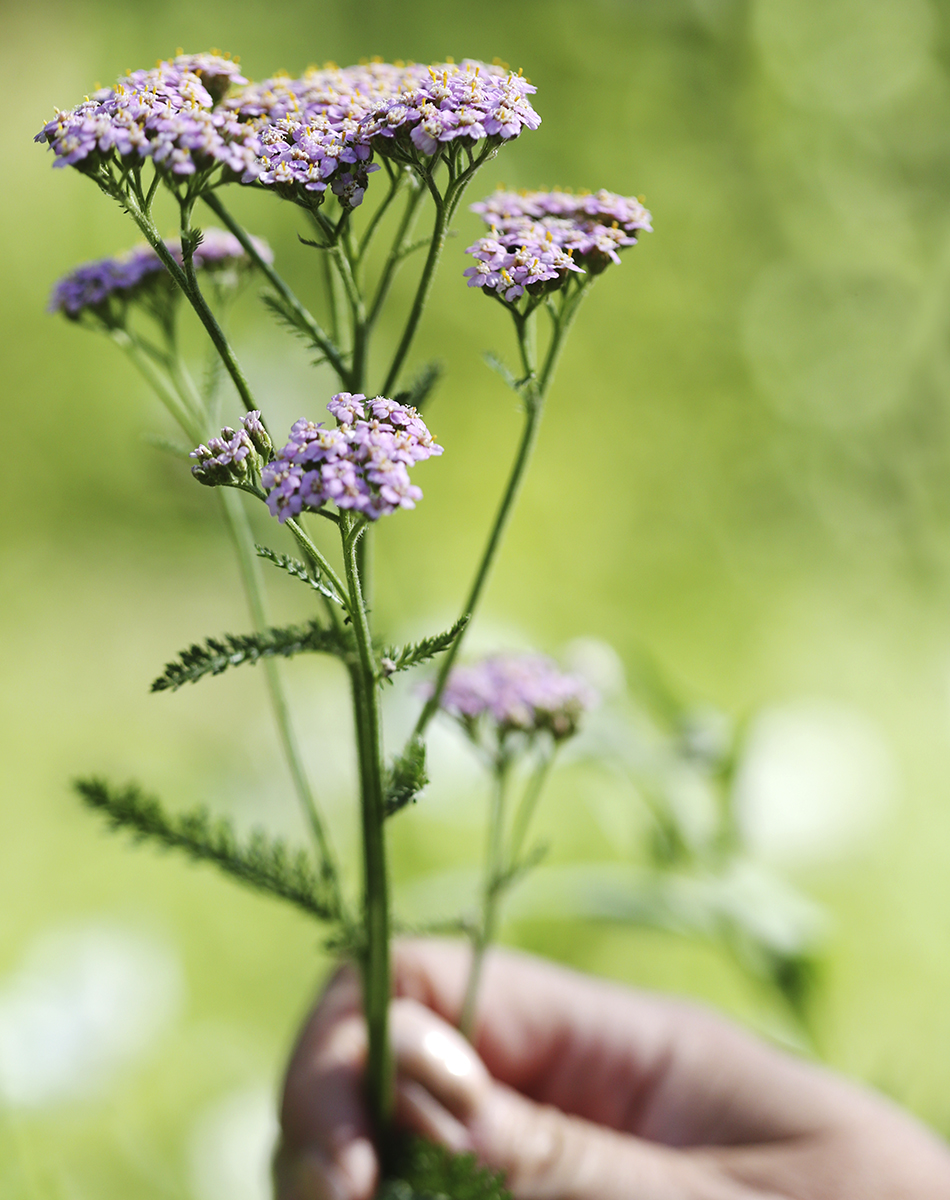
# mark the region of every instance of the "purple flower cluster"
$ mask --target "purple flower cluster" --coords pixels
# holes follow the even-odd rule
[[[344,68],[312,69],[298,79],[278,77],[250,86],[232,61],[213,54],[181,55],[148,71],[134,71],[112,88],[101,89],[74,108],[57,114],[34,139],[50,143],[58,165],[91,170],[114,156],[125,162],[150,159],[171,178],[183,178],[219,165],[246,184],[256,182],[306,204],[319,203],[328,188],[349,208],[361,203],[369,173],[379,168],[371,162],[373,148],[410,160],[417,155],[433,156],[443,144],[462,139],[469,146],[486,137],[505,141],[518,136],[523,128],[536,129],[541,121],[528,98],[536,89],[523,78],[501,67],[468,60],[431,66],[375,62]]]
[[[474,257],[477,263],[465,271],[470,287],[484,287],[512,303],[527,290],[533,293],[563,286],[572,271],[598,273],[611,262],[619,263],[619,249],[636,243],[639,231],[651,231],[650,214],[638,200],[602,190],[596,193],[546,192],[498,192],[489,199],[471,206],[492,228],[491,235],[479,239],[465,251]]]
[[[73,165],[88,171],[115,156],[127,162],[151,158],[157,167],[173,177],[186,177],[219,164],[247,183],[260,172],[260,143],[253,129],[219,103],[231,85],[247,83],[231,60],[212,54],[182,55],[151,70],[132,72],[113,87],[101,89],[72,109],[57,113],[33,139],[48,142],[56,156],[55,166]]]
[[[165,282],[165,267],[152,248],[143,244],[118,255],[83,264],[58,281],[53,290],[48,307],[48,312],[63,312],[68,318],[77,319],[87,310],[103,315],[107,305],[114,301],[126,306],[155,281]],[[194,254],[195,268],[213,271],[218,282],[234,282],[233,274],[238,269],[249,266],[250,261],[237,239],[229,233],[215,228],[204,230],[202,240]],[[266,242],[254,239],[255,248],[264,260],[270,262],[274,257]],[[179,263],[182,259],[180,242],[174,238],[165,244]]]
[[[469,146],[489,136],[504,140],[516,137],[523,128],[536,129],[541,121],[527,97],[536,90],[522,77],[497,66],[466,60],[429,66],[375,62],[344,68],[312,69],[299,79],[275,78],[246,88],[228,100],[228,107],[248,122],[260,136],[264,166],[257,182],[314,200],[329,187],[352,208],[361,202],[369,173],[379,167],[371,162],[373,148],[388,154],[399,148],[404,156],[433,155],[446,142],[467,138]]]
[[[262,471],[262,483],[268,491],[268,508],[281,522],[306,510],[317,510],[330,501],[340,509],[352,509],[374,520],[399,508],[413,508],[423,493],[410,482],[408,467],[444,452],[436,443],[416,409],[379,396],[369,401],[364,395],[345,393],[335,395],[327,407],[338,423],[334,429],[302,419],[292,425],[291,439]]]
[[[258,409],[245,414],[239,430],[223,427],[220,436],[209,438],[207,445],[201,444],[188,456],[196,460],[191,472],[200,482],[213,486],[241,481],[246,478],[251,467],[259,473],[272,454],[273,448],[268,434],[261,421],[261,414]]]
[[[415,150],[430,157],[445,143],[465,139],[471,144],[487,137],[509,140],[519,135],[524,127],[534,131],[540,124],[540,118],[527,98],[537,90],[520,74],[513,74],[501,67],[464,59],[461,64],[448,63],[424,67],[416,65],[406,67],[398,88],[374,108],[361,123],[363,137],[393,139],[405,130]]]
[[[536,238],[528,231],[523,229],[516,240],[494,236],[479,239],[465,251],[476,259],[475,265],[465,270],[469,287],[481,287],[498,294],[507,302],[515,302],[527,289],[533,293],[558,287],[567,279],[570,272],[584,273],[582,268],[574,261],[571,251],[560,249],[549,232]]]
[[[452,670],[440,701],[442,709],[459,721],[476,742],[480,724],[488,721],[500,738],[513,731],[532,735],[546,730],[558,741],[575,734],[583,713],[594,705],[596,697],[584,680],[577,676],[565,673],[550,659],[541,655],[525,653],[492,656],[473,664],[456,667]]]

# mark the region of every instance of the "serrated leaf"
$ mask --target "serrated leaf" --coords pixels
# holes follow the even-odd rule
[[[458,1154],[414,1136],[402,1136],[394,1143],[385,1177],[376,1194],[376,1200],[513,1200],[504,1184],[503,1177],[478,1164],[475,1154]]]
[[[150,432],[143,432],[141,436],[142,441],[172,456],[187,462],[190,456],[189,448],[164,436]]]
[[[348,650],[336,631],[323,628],[314,620],[305,625],[271,629],[265,632],[239,635],[226,634],[218,638],[207,637],[203,644],[195,644],[179,653],[178,659],[167,664],[164,671],[151,685],[151,691],[176,690],[187,683],[194,683],[208,675],[217,675],[232,667],[248,664],[253,665],[262,658],[279,656],[288,657],[307,652],[324,652],[346,658]]]
[[[245,840],[240,840],[226,818],[212,818],[204,807],[180,813],[168,813],[155,797],[144,795],[135,784],[114,790],[101,779],[77,780],[74,787],[87,806],[105,816],[111,828],[128,830],[136,841],[151,840],[168,848],[182,851],[195,860],[211,862],[246,886],[275,895],[324,920],[336,920],[339,915],[310,859],[304,850],[291,850],[281,839],[274,839],[257,829]]]
[[[496,372],[512,390],[519,394],[521,390],[519,382],[514,375],[501,359],[496,356],[493,352],[487,351],[483,353],[483,358],[489,368]]]
[[[306,583],[309,587],[342,606],[343,601],[332,586],[328,584],[320,572],[309,570],[303,562],[284,554],[279,554],[268,547],[258,544],[254,544],[257,554],[288,574]]]
[[[426,747],[422,739],[417,736],[410,740],[400,755],[395,757],[387,772],[384,793],[384,816],[390,816],[414,801],[416,797],[429,781],[426,771]]]
[[[293,335],[304,341],[307,345],[323,354],[325,347],[314,337],[313,333],[292,306],[288,304],[277,293],[265,290],[261,292],[261,299],[280,325]]]
[[[397,394],[394,398],[398,403],[413,407],[421,411],[432,392],[440,380],[444,372],[443,364],[436,359],[423,366],[407,389]]]
[[[470,619],[470,614],[463,614],[451,628],[439,634],[424,638],[416,643],[411,643],[401,648],[391,648],[383,655],[382,664],[384,677],[406,670],[428,661],[451,646],[464,630]]]

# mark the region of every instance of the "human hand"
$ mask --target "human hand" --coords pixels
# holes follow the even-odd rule
[[[523,955],[494,950],[488,957],[481,987],[475,1051],[455,1029],[470,956],[463,944],[411,940],[395,946],[392,1036],[397,1062],[397,1121],[458,1151],[474,1150],[485,1164],[504,1173],[516,1200],[946,1200],[950,1195],[950,1149],[888,1101],[824,1070],[781,1052],[696,1006],[599,981]],[[278,1200],[369,1200],[377,1181],[378,1165],[360,1083],[366,1048],[358,978],[346,967],[330,983],[301,1035],[288,1069],[282,1112],[283,1140],[275,1162]]]

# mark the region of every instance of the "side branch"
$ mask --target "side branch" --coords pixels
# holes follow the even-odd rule
[[[204,807],[177,814],[167,813],[158,800],[144,795],[134,784],[117,791],[100,779],[77,780],[74,787],[88,807],[103,814],[112,829],[127,829],[137,841],[152,840],[168,848],[184,851],[191,859],[211,862],[246,886],[278,896],[320,920],[333,921],[341,919],[341,913],[304,850],[290,850],[282,840],[269,838],[261,831],[255,831],[242,844],[229,821],[223,818],[212,819]]]

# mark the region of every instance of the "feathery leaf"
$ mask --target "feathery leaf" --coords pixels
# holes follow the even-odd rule
[[[430,660],[438,654],[447,650],[460,635],[470,620],[470,614],[463,614],[451,628],[439,634],[424,638],[416,643],[411,643],[398,649],[391,648],[384,654],[383,675],[388,677],[400,671],[406,670]]]
[[[393,1139],[384,1180],[376,1194],[376,1200],[511,1200],[511,1194],[504,1185],[503,1176],[479,1165],[473,1153],[458,1154],[413,1135],[402,1134]]]
[[[334,588],[326,582],[322,573],[316,570],[308,570],[307,566],[301,561],[284,554],[279,554],[266,546],[255,544],[257,554],[288,574],[303,581],[314,590],[342,606],[343,601]]]
[[[395,757],[387,772],[384,790],[384,815],[389,817],[414,801],[418,793],[425,787],[429,780],[426,771],[426,746],[420,737],[414,736],[407,744],[403,751]]]
[[[483,353],[483,358],[488,367],[497,373],[511,389],[520,395],[521,389],[519,382],[507,366],[493,352],[487,351]]]
[[[433,360],[423,366],[405,391],[399,393],[393,398],[399,403],[413,407],[421,411],[444,373],[444,366],[439,360]]]
[[[181,850],[194,859],[211,862],[247,886],[276,895],[322,920],[336,920],[339,916],[306,852],[289,849],[282,840],[269,838],[263,831],[257,830],[241,841],[226,818],[211,818],[204,807],[181,813],[168,813],[156,798],[144,795],[135,784],[116,790],[100,779],[76,780],[75,788],[87,806],[103,814],[112,829],[127,829],[137,841],[153,840],[169,848]]]
[[[193,683],[208,675],[218,675],[230,667],[248,664],[253,665],[262,658],[278,656],[288,657],[305,652],[321,652],[346,657],[349,652],[336,631],[323,628],[314,620],[305,625],[271,629],[265,632],[239,635],[226,634],[219,638],[206,638],[204,644],[195,644],[180,652],[178,659],[167,664],[164,671],[151,685],[151,691],[175,690],[187,683]]]

